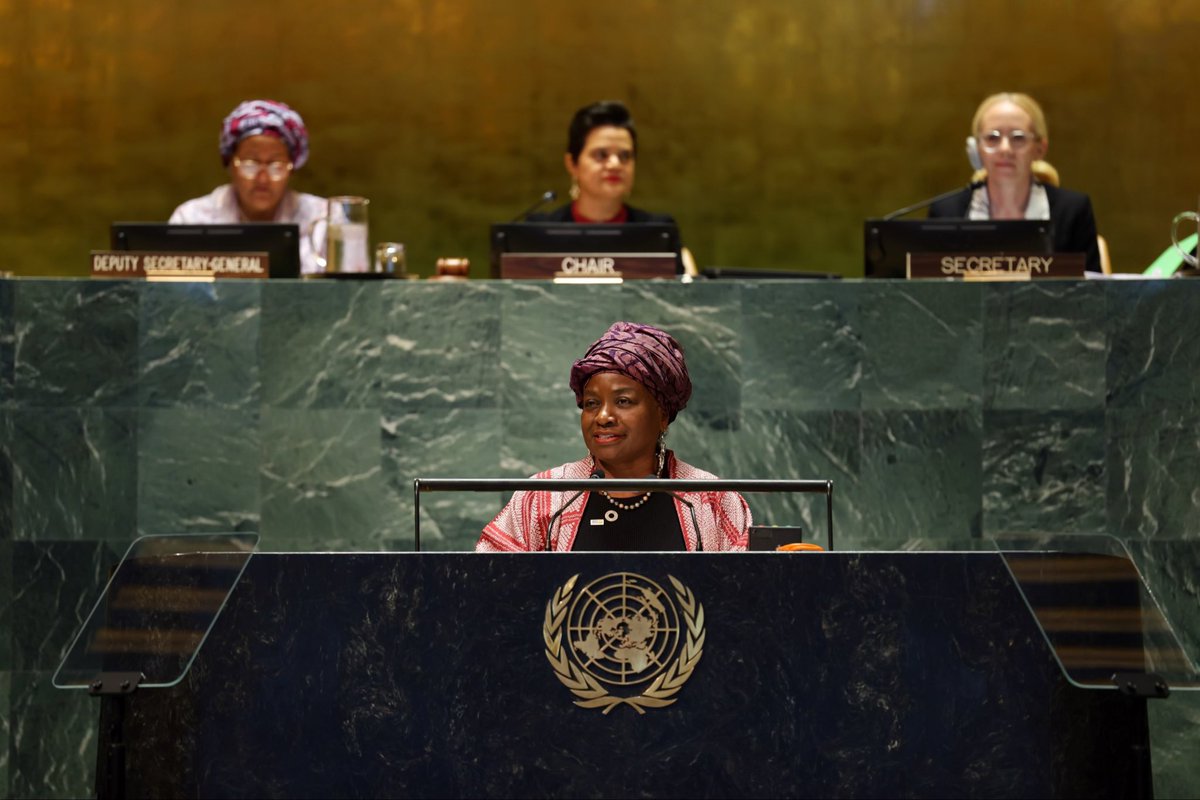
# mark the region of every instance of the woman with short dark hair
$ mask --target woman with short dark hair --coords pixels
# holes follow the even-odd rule
[[[675,223],[670,215],[650,213],[630,206],[625,202],[633,189],[637,154],[637,133],[631,114],[626,106],[617,101],[599,101],[579,109],[569,124],[567,150],[564,155],[564,164],[572,182],[570,192],[572,202],[546,214],[531,214],[527,220],[532,222],[621,223]]]

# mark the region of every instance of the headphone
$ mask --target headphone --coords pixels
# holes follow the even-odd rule
[[[978,171],[983,169],[983,163],[979,153],[978,143],[974,136],[966,136],[966,154],[973,171]]]

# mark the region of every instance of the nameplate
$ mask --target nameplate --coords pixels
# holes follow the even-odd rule
[[[1084,278],[1085,256],[1081,253],[1058,253],[1050,254],[1028,253],[908,253],[907,258],[907,277],[912,279],[1015,280]]]
[[[244,278],[264,279],[268,277],[269,255],[265,252],[161,252],[139,251],[91,251],[91,277],[116,278],[145,278],[151,280],[202,280]]]
[[[676,279],[677,256],[672,253],[613,253],[549,254],[505,253],[500,255],[500,277],[507,279],[552,279],[560,281],[590,281],[613,282],[632,279]]]

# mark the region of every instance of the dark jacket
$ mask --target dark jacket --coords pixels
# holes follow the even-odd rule
[[[549,212],[529,214],[524,221],[531,222],[573,222],[574,220],[571,209],[572,204],[569,203]],[[652,223],[677,224],[671,215],[647,212],[627,205],[628,223]]]
[[[1090,199],[1086,194],[1045,185],[1053,228],[1053,244],[1055,252],[1083,252],[1086,257],[1086,270],[1101,272],[1096,225]],[[970,205],[972,191],[965,188],[959,193],[933,204],[929,211],[929,218],[966,218]]]

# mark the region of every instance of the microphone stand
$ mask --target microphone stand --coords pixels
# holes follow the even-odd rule
[[[517,222],[524,221],[528,216],[548,203],[554,202],[557,198],[556,192],[552,190],[547,190],[541,196],[538,201],[512,219],[511,222]]]
[[[547,524],[546,535],[546,544],[544,549],[547,553],[552,551],[552,533],[554,524],[562,515],[587,489],[580,489],[560,508],[554,513]],[[604,472],[597,467],[589,476],[590,479],[601,479],[605,477]]]
[[[953,196],[964,190],[961,188],[956,188],[915,204],[890,213],[881,218],[884,221],[889,221],[908,214],[928,207],[940,201]],[[965,188],[969,191],[973,191],[985,185],[987,181],[977,181],[969,183]]]

